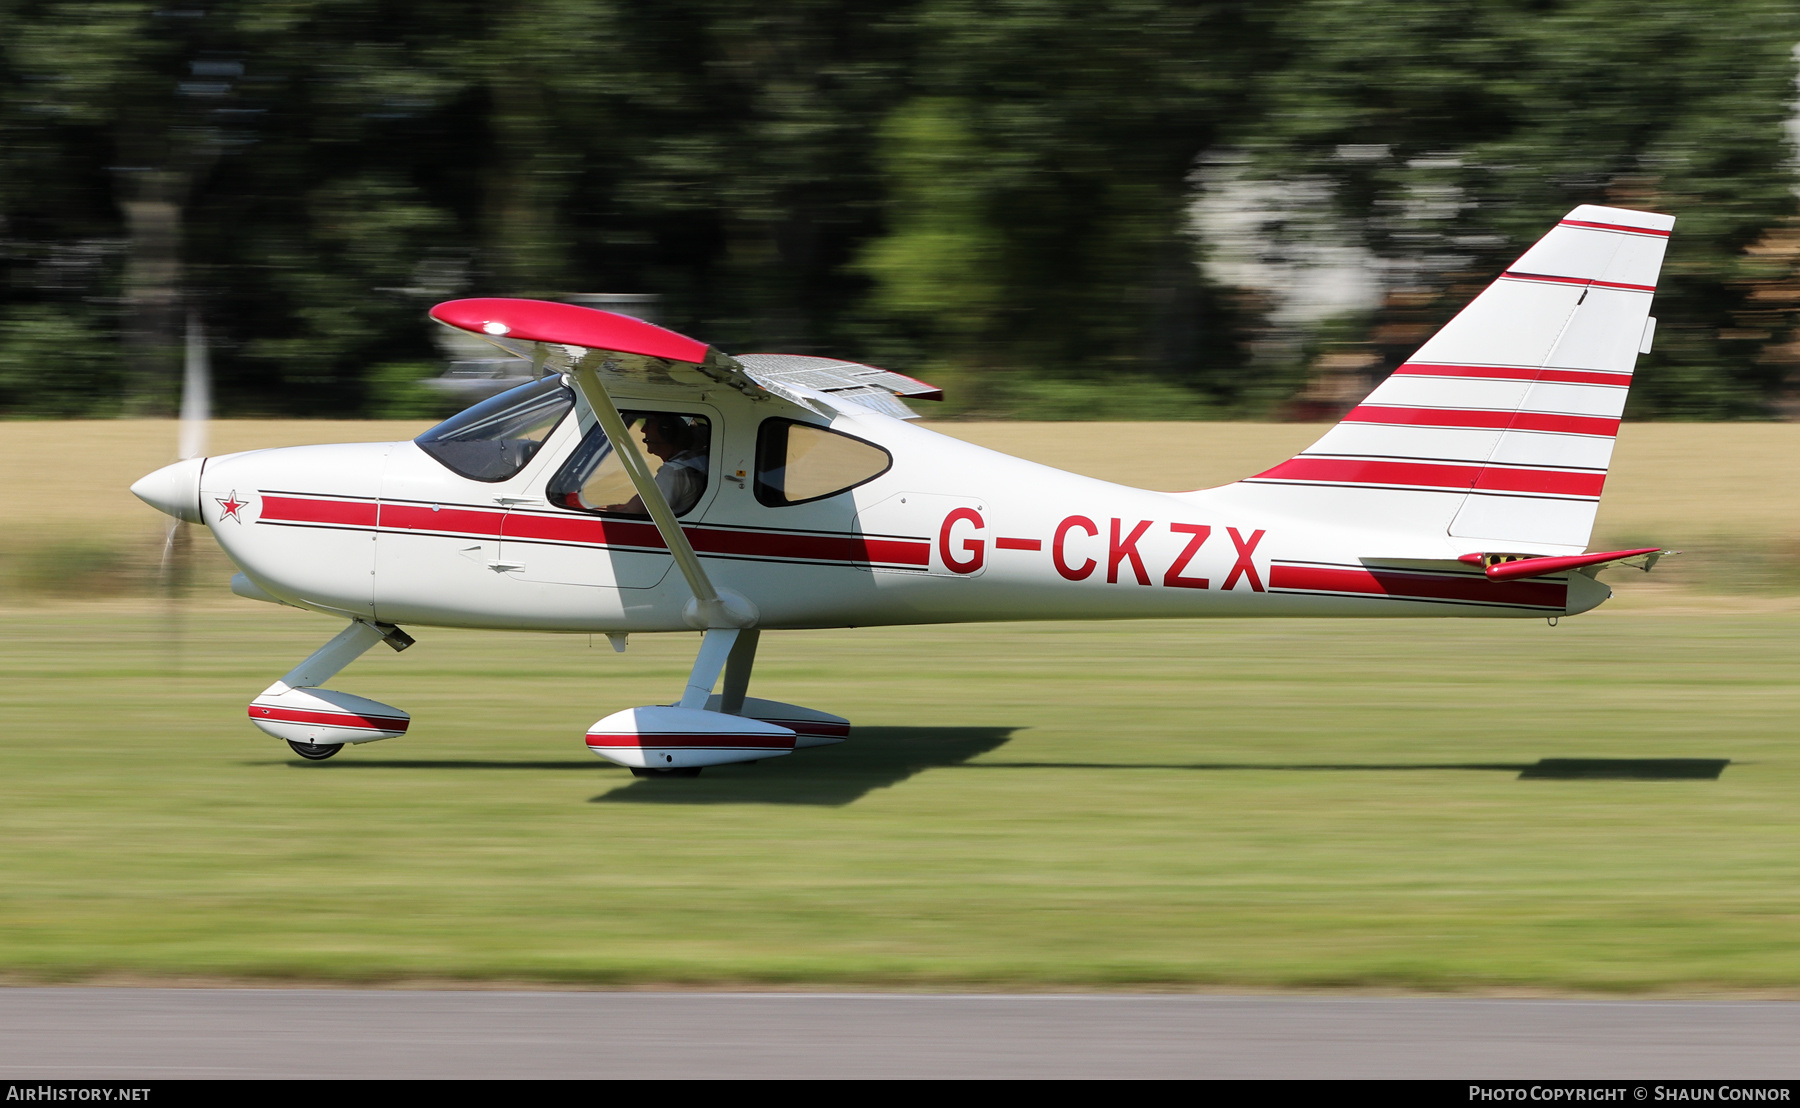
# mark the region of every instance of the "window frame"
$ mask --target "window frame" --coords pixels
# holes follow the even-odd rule
[[[878,479],[892,470],[894,463],[893,453],[880,444],[821,424],[779,416],[772,416],[763,420],[758,427],[753,459],[752,482],[753,495],[758,503],[767,508],[783,508],[813,503],[844,494]],[[767,494],[772,490],[762,479],[765,442],[774,424],[804,427],[849,439],[880,451],[887,461],[881,469],[866,477],[826,493],[799,500],[771,500]]]

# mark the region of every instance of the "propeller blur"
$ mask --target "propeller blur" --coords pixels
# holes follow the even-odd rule
[[[1672,217],[1584,205],[1568,215],[1316,444],[1272,469],[1219,488],[1173,494],[1120,486],[1010,457],[919,428],[907,401],[938,399],[935,387],[897,373],[833,359],[774,354],[734,356],[638,319],[571,305],[496,297],[440,303],[431,315],[529,362],[531,381],[462,412],[410,442],[293,447],[185,460],[142,478],[132,491],[165,514],[206,525],[240,570],[231,587],[242,596],[343,616],[346,629],[250,703],[251,722],[312,759],[407,731],[405,711],[320,686],[377,642],[409,647],[403,625],[608,634],[621,650],[629,633],[702,631],[692,675],[672,703],[626,709],[599,720],[585,737],[591,751],[643,774],[690,775],[707,765],[755,760],[844,739],[850,724],[839,715],[747,696],[760,633],[786,629],[979,621],[1224,616],[1443,616],[1553,619],[1590,610],[1612,595],[1594,574],[1621,561],[1649,568],[1660,549],[1586,551],[1637,355],[1655,330],[1649,311]]]

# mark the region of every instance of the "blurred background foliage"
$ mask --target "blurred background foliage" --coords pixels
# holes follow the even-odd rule
[[[182,4],[7,1],[0,12],[0,413],[44,417],[166,413],[174,404],[182,320],[191,308],[206,318],[224,414],[416,416],[433,403],[417,381],[441,365],[424,309],[452,296],[656,293],[664,323],[734,351],[829,352],[919,374],[949,387],[952,413],[1049,418],[1330,417],[1373,384],[1559,215],[1582,201],[1650,208],[1679,215],[1633,414],[1661,418],[1772,418],[1800,411],[1800,238],[1790,132],[1800,11],[1785,0],[1269,0],[1261,3],[1035,0],[798,0],[777,6],[736,0],[275,0]]]

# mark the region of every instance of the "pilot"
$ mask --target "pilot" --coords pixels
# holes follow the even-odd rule
[[[647,416],[643,432],[643,444],[647,452],[663,462],[653,478],[675,514],[680,515],[693,507],[706,489],[708,461],[706,436],[680,416],[672,413],[655,413]],[[640,497],[635,496],[622,504],[606,506],[603,511],[647,515]]]

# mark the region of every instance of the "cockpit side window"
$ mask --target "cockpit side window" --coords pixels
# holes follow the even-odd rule
[[[685,413],[626,411],[620,414],[652,469],[654,481],[676,515],[686,514],[699,503],[707,489],[711,434],[710,421],[704,416]],[[552,504],[582,511],[647,518],[648,513],[604,431],[597,425],[591,429],[568,460],[550,481],[545,494]]]
[[[845,492],[879,477],[892,466],[892,457],[886,449],[858,438],[818,426],[781,418],[765,419],[758,432],[754,493],[758,501],[766,506],[775,507],[805,503]]]
[[[574,392],[556,375],[500,393],[446,420],[413,440],[428,454],[461,476],[484,482],[499,482],[517,475],[535,455],[553,429],[574,405]]]

